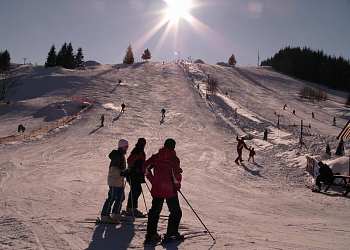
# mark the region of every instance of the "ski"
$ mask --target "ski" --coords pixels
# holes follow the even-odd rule
[[[78,223],[85,223],[100,224],[108,224],[117,225],[123,222],[118,220],[111,222],[106,222],[102,221],[98,216],[96,219],[90,218],[86,218],[85,220],[81,221],[75,221]],[[125,222],[127,222],[126,220]]]
[[[209,233],[206,231],[196,231],[192,232],[187,232],[182,234],[183,238],[179,239],[173,238],[171,241],[164,243],[163,244],[162,240],[157,241],[149,243],[144,243],[144,246],[147,247],[154,247],[160,245],[165,245],[173,243],[173,242],[184,241],[184,240],[193,238],[207,235]]]

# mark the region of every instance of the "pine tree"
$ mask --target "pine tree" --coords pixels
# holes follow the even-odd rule
[[[53,44],[49,52],[47,58],[47,62],[46,60],[45,65],[46,69],[48,67],[55,67],[56,65],[57,55],[56,53],[54,44]]]
[[[78,51],[76,57],[76,65],[77,67],[84,66],[84,56],[82,50],[81,46],[80,48],[79,46]]]
[[[67,46],[66,41],[62,46],[59,52],[58,53],[56,60],[56,65],[59,66],[63,66],[63,62],[64,58],[66,55],[67,50]]]
[[[229,59],[228,63],[229,65],[234,67],[236,64],[236,60],[234,55],[232,54],[230,58]]]
[[[123,64],[130,64],[134,63],[134,58],[131,45],[129,45],[127,49],[126,54],[123,60]]]
[[[69,43],[67,47],[66,53],[65,54],[63,58],[63,67],[69,69],[74,69],[76,64],[75,57],[73,53],[73,48],[71,43]]]
[[[142,59],[147,61],[147,60],[151,59],[151,54],[148,48],[147,48],[142,55],[141,59],[142,57]]]
[[[10,54],[6,49],[4,52],[0,52],[0,70],[10,70],[11,62],[10,64],[11,59]]]

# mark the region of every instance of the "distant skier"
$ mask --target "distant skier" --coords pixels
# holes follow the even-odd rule
[[[326,148],[326,153],[327,155],[331,155],[331,149],[329,143],[327,143]]]
[[[250,151],[248,160],[249,162],[251,158],[253,163],[254,163],[254,157],[256,153],[255,152],[254,148],[249,148],[249,152]]]
[[[333,126],[336,126],[336,117],[334,117],[333,120]]]
[[[122,81],[123,80],[119,79],[118,83],[119,85]]]
[[[122,111],[121,109],[121,113],[124,113],[125,105],[123,102],[121,105]]]
[[[104,125],[104,114],[102,114],[100,119],[101,123],[101,125],[99,126],[103,127]]]
[[[18,132],[20,132],[24,133],[25,131],[25,127],[21,124],[19,125],[18,126]]]
[[[265,129],[264,134],[263,140],[267,141],[267,137],[268,133],[267,129]]]
[[[121,139],[118,143],[118,150],[112,150],[109,156],[111,160],[109,167],[108,178],[108,184],[109,188],[108,197],[105,202],[102,209],[101,214],[101,221],[105,223],[112,223],[116,221],[125,220],[125,218],[120,214],[122,203],[124,199],[125,177],[126,161],[125,157],[128,147],[128,141]],[[112,214],[110,216],[111,210],[113,204]]]
[[[287,106],[287,104],[284,104],[283,110],[285,110]]]
[[[247,148],[245,149],[249,150],[244,141],[244,137],[243,136],[240,140],[238,137],[238,134],[236,138],[236,139],[238,143],[237,146],[237,150],[238,156],[235,161],[236,164],[239,164],[239,162],[243,162],[242,155],[243,148]]]
[[[165,117],[165,113],[167,111],[163,108],[161,111],[162,115],[162,119],[166,118]]]
[[[312,114],[312,118],[315,118],[314,113],[313,111]]]
[[[293,115],[297,115],[295,113],[295,108],[292,113]]]

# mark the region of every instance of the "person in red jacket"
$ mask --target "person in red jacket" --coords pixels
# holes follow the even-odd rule
[[[180,221],[182,216],[182,211],[179,202],[177,192],[181,186],[182,174],[181,176],[182,170],[180,167],[180,160],[176,155],[175,146],[176,142],[172,139],[167,139],[164,144],[164,147],[160,149],[158,153],[153,155],[148,159],[145,162],[142,167],[144,173],[147,178],[152,184],[151,192],[152,198],[152,206],[148,214],[147,234],[144,242],[145,244],[161,240],[160,236],[157,232],[157,227],[160,213],[161,213],[163,205],[165,199],[170,212],[167,230],[167,232],[164,236],[162,243],[167,243],[173,238],[181,239],[183,236],[179,234],[178,230]]]
[[[243,147],[247,149],[248,150],[249,150],[246,145],[244,141],[244,137],[243,136],[240,140],[238,137],[238,134],[236,138],[236,139],[238,142],[237,146],[237,150],[238,156],[235,161],[238,165],[240,160],[240,162],[243,162],[242,155]]]

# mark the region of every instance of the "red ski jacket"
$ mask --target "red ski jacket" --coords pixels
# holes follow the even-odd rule
[[[239,139],[238,137],[236,138],[238,142],[237,147],[237,152],[242,152],[243,148],[243,147],[247,149],[248,150],[249,150],[246,145],[245,142],[241,139]]]
[[[152,184],[151,195],[155,197],[162,198],[169,198],[177,195],[177,190],[179,190],[181,186],[182,174],[181,176],[182,170],[180,167],[180,161],[176,154],[175,150],[170,150],[166,148],[161,148],[158,153],[146,160],[142,167],[144,173],[147,178]],[[151,171],[153,168],[153,173]]]

